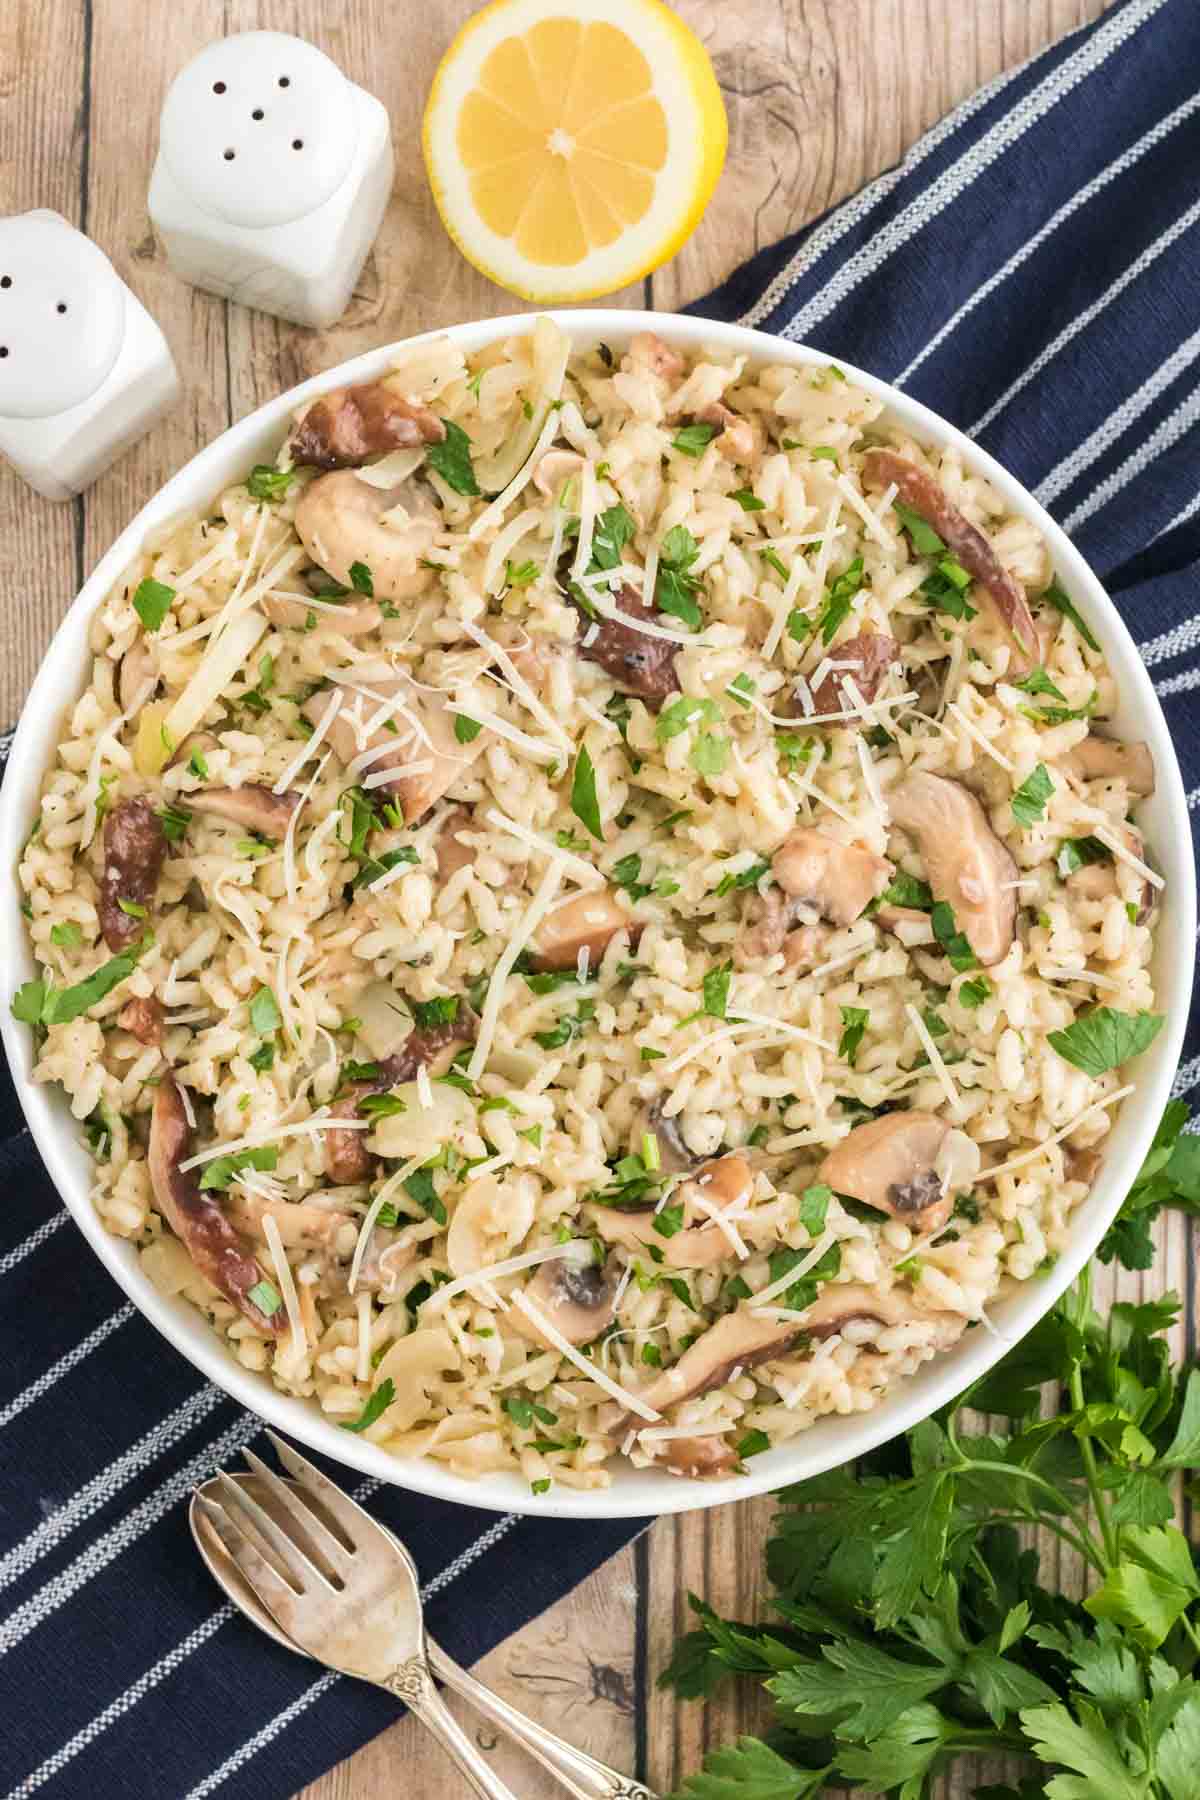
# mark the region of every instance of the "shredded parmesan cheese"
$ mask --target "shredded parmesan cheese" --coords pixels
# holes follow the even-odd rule
[[[512,819],[493,806],[486,815],[487,822],[545,856],[561,859],[565,870],[582,885],[592,887],[604,885],[604,876],[592,864],[576,854],[559,849],[549,840],[530,828]]]
[[[391,1196],[421,1165],[426,1160],[424,1154],[419,1154],[402,1165],[381,1187],[368,1208],[361,1225],[348,1276],[347,1288],[350,1295],[354,1292],[371,1235],[380,1212]]]
[[[1129,1084],[1091,1103],[1063,1127],[1037,1145],[998,1166],[981,1170],[977,1180],[982,1183],[1009,1172],[1030,1162],[1067,1137],[1090,1117],[1127,1097],[1135,1091],[1135,1084]]]
[[[342,705],[345,695],[341,690],[335,691],[319,722],[297,756],[287,766],[273,787],[272,792],[276,795],[282,795],[290,786],[305,764],[324,740]]]
[[[292,1334],[292,1348],[294,1357],[299,1360],[307,1356],[308,1344],[299,1305],[297,1290],[278,1224],[272,1212],[267,1210],[262,1215],[262,1229],[273,1263],[279,1290],[285,1306]]]
[[[905,1012],[928,1058],[933,1072],[941,1085],[954,1116],[960,1119],[963,1115],[963,1103],[959,1092],[936,1045],[932,1036],[916,1008],[910,1003],[906,1003]]]
[[[574,1239],[569,1242],[522,1253],[469,1273],[440,1287],[427,1297],[419,1309],[422,1319],[440,1312],[451,1299],[479,1284],[492,1281],[556,1259],[575,1258],[584,1262],[590,1260],[592,1252],[590,1241],[586,1239]],[[478,1171],[473,1171],[472,1179],[477,1179]]]
[[[946,709],[971,739],[1004,770],[1011,774],[1014,766],[1010,760],[995,748],[994,744],[985,735],[967,716],[958,702],[950,702]]]
[[[517,1293],[513,1303],[522,1310],[546,1340],[586,1376],[602,1388],[629,1411],[644,1419],[652,1422],[661,1418],[661,1414],[624,1388],[604,1371],[599,1365],[588,1360],[563,1336],[540,1309],[530,1302],[524,1293]]]
[[[833,1229],[826,1229],[816,1241],[806,1256],[786,1274],[778,1278],[753,1295],[747,1304],[750,1311],[756,1312],[780,1293],[784,1292],[817,1264],[836,1241]]]
[[[477,1040],[466,1072],[472,1081],[477,1081],[486,1065],[497,1026],[507,980],[521,952],[529,942],[557,893],[564,873],[565,859],[560,852],[550,863],[531,903],[519,921],[491,976],[481,1015]]]
[[[369,1121],[349,1118],[334,1118],[322,1109],[305,1121],[261,1129],[237,1139],[209,1146],[179,1165],[181,1173],[221,1156],[232,1154],[246,1148],[263,1147],[278,1138],[319,1133],[329,1130],[367,1130],[371,1128]]]

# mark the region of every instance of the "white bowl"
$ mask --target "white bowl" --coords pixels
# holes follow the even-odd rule
[[[331,1423],[314,1404],[287,1396],[233,1360],[207,1322],[188,1303],[164,1298],[141,1272],[133,1246],[107,1233],[89,1198],[90,1160],[61,1092],[31,1081],[32,1043],[29,1029],[12,1021],[5,995],[0,1029],[25,1115],[53,1182],[97,1256],[144,1315],[212,1381],[279,1430],[353,1469],[434,1497],[499,1510],[563,1517],[634,1517],[713,1506],[797,1482],[854,1458],[918,1423],[979,1375],[1036,1323],[1089,1260],[1138,1171],[1170,1091],[1185,1032],[1196,930],[1190,823],[1181,778],[1161,709],[1128,631],[1100,583],[1054,521],[1009,474],[942,418],[845,362],[845,370],[921,441],[952,446],[1045,536],[1059,577],[1101,639],[1120,690],[1117,733],[1149,741],[1157,769],[1157,789],[1138,814],[1166,880],[1155,951],[1160,1003],[1169,1014],[1162,1032],[1136,1066],[1137,1094],[1125,1103],[1106,1143],[1104,1168],[1085,1202],[1076,1210],[1070,1247],[1048,1271],[990,1309],[999,1336],[977,1328],[863,1416],[827,1418],[795,1439],[754,1459],[745,1475],[709,1484],[618,1466],[611,1489],[580,1493],[562,1486],[539,1498],[513,1473],[466,1481],[425,1460],[397,1459]],[[143,509],[100,562],[60,625],[27,702],[9,759],[0,818],[0,865],[15,870],[45,773],[54,756],[65,706],[83,689],[89,673],[88,632],[93,612],[149,533],[177,515],[195,512],[257,462],[273,459],[295,406],[319,391],[385,373],[399,348],[393,345],[361,355],[262,406],[193,458]],[[712,345],[756,359],[801,367],[829,360],[817,352],[759,332],[689,317],[590,309],[553,315],[576,342],[623,345],[634,331],[651,327],[669,341],[688,346]],[[0,911],[0,961],[10,989],[36,971],[15,896]],[[529,315],[450,327],[447,334],[469,353],[533,325]]]

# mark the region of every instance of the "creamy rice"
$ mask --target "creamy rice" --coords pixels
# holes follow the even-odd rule
[[[15,1008],[38,1032],[37,1080],[61,1083],[96,1155],[94,1201],[108,1229],[135,1242],[149,1278],[203,1310],[236,1359],[398,1455],[428,1455],[462,1476],[512,1469],[534,1486],[605,1487],[621,1457],[695,1477],[722,1474],[830,1413],[858,1413],[967,1329],[988,1329],[987,1302],[1062,1251],[1124,1087],[1119,1062],[1150,1035],[1154,870],[1129,814],[1153,780],[1145,752],[1104,739],[1115,682],[1058,588],[1040,535],[952,453],[918,446],[836,367],[795,369],[710,350],[685,357],[650,337],[575,351],[549,321],[469,359],[448,339],[414,345],[382,387],[307,415],[269,470],[154,537],[95,614],[90,685],[70,710],[19,872],[44,986],[21,989]],[[322,474],[301,458],[370,466]]]

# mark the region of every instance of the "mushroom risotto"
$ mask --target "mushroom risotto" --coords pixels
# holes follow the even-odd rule
[[[158,1287],[201,1308],[238,1361],[396,1454],[432,1456],[461,1476],[512,1469],[536,1490],[609,1484],[616,1457],[694,1477],[722,1476],[828,1414],[859,1412],[968,1329],[989,1329],[988,1300],[1056,1257],[1095,1173],[1129,1062],[1158,1030],[1149,968],[1159,876],[1131,815],[1155,782],[1148,748],[1108,734],[1117,695],[1099,643],[1056,579],[1038,532],[957,458],[915,442],[834,364],[797,368],[675,348],[651,334],[575,350],[544,320],[470,358],[446,338],[413,344],[384,379],[324,394],[298,417],[277,458],[149,542],[94,617],[92,681],[71,710],[19,871],[40,974],[12,1002],[37,1035],[36,1079],[62,1084],[95,1156],[94,1203]]]

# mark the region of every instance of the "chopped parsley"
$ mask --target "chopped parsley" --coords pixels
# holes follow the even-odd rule
[[[765,510],[765,502],[760,499],[749,489],[743,488],[733,492],[729,497],[738,503],[745,512],[755,512]]]
[[[139,960],[154,943],[153,936],[148,934],[128,950],[109,960],[80,982],[58,991],[41,980],[26,981],[16,990],[11,1003],[12,1014],[18,1021],[37,1026],[67,1023],[83,1015],[131,975]]]
[[[1060,1056],[1093,1078],[1097,1077],[1141,1054],[1157,1036],[1165,1021],[1164,1016],[1142,1011],[1130,1015],[1105,1005],[1081,1015],[1067,1028],[1047,1033],[1047,1040]]]
[[[581,1035],[586,1026],[593,1021],[596,1003],[588,998],[580,1001],[574,1012],[562,1014],[553,1029],[533,1034],[535,1041],[541,1048],[549,1051],[563,1048]]]
[[[271,1282],[264,1278],[247,1290],[247,1297],[265,1316],[272,1317],[283,1305],[282,1297]]]
[[[944,552],[946,547],[942,539],[919,513],[896,499],[893,503],[893,509],[908,533],[915,551],[922,556],[934,556]]]
[[[167,804],[158,811],[157,815],[165,835],[169,842],[178,842],[183,838],[194,814],[189,809],[171,804]]]
[[[296,475],[295,470],[281,470],[269,465],[256,465],[245,483],[251,498],[275,504],[285,498]]]
[[[383,1379],[370,1396],[358,1418],[352,1421],[344,1420],[339,1422],[341,1428],[356,1433],[364,1431],[376,1422],[391,1405],[396,1397],[394,1380],[390,1376]]]
[[[725,1019],[727,1012],[728,996],[732,970],[732,962],[728,961],[705,973],[702,984],[703,1013],[716,1018]]]
[[[573,774],[570,803],[572,810],[591,835],[603,843],[603,831],[597,795],[594,766],[586,746],[581,744],[576,760]]]
[[[801,1195],[799,1211],[799,1222],[814,1241],[821,1234],[825,1227],[829,1203],[832,1197],[832,1191],[827,1185],[819,1184],[806,1188]]]
[[[760,557],[779,577],[786,584],[788,577],[788,570],[774,549],[770,547],[766,547],[759,550]]]
[[[689,753],[689,763],[701,776],[708,777],[720,775],[727,765],[730,746],[728,739],[709,733],[702,733]]]
[[[965,934],[958,929],[953,910],[947,902],[938,901],[931,907],[931,925],[936,938],[954,969],[958,972],[964,972],[978,968],[978,961]]]
[[[981,975],[973,979],[963,982],[958,989],[958,999],[963,1006],[971,1010],[977,1009],[992,993],[992,984],[986,976]]]
[[[737,873],[728,873],[722,877],[712,892],[718,897],[722,897],[732,891],[753,888],[766,876],[771,873],[771,863],[767,860],[759,859]]]
[[[672,441],[672,448],[692,458],[700,457],[717,433],[717,427],[708,423],[696,422],[681,427]]]
[[[50,935],[53,943],[61,948],[78,948],[82,942],[82,932],[80,926],[74,922],[66,922],[52,927]]]
[[[176,590],[165,584],[151,578],[145,578],[139,584],[132,597],[132,603],[146,631],[153,633],[160,629],[170,609]]]
[[[258,1035],[264,1037],[272,1035],[283,1022],[274,994],[269,988],[260,987],[250,1002],[249,1015],[251,1026]]]
[[[699,545],[689,531],[681,525],[676,525],[667,532],[660,546],[654,602],[660,611],[679,619],[693,631],[701,629],[703,617],[695,597],[701,586],[700,580],[689,572],[699,555]]]
[[[429,445],[426,452],[426,463],[456,492],[465,496],[475,497],[481,494],[471,458],[471,440],[461,426],[449,420],[442,420],[446,434],[444,442]]]
[[[1071,621],[1088,646],[1099,653],[1101,646],[1092,632],[1063,588],[1056,575],[1042,597],[1042,599]]]
[[[236,1176],[244,1170],[273,1171],[277,1164],[278,1152],[274,1146],[256,1146],[214,1158],[205,1167],[199,1182],[200,1189],[208,1191],[226,1191]]]
[[[539,566],[530,559],[516,565],[506,559],[505,568],[505,582],[507,587],[518,589],[528,586],[538,578]]]
[[[1067,704],[1065,696],[1049,676],[1044,668],[1038,665],[1026,677],[1014,683],[1018,689],[1031,695],[1047,695],[1065,705]]]
[[[482,728],[480,723],[463,714],[455,716],[454,730],[456,741],[463,744],[471,743],[477,738]]]
[[[752,1428],[738,1440],[736,1447],[736,1455],[742,1461],[770,1449],[771,1441],[767,1433],[757,1428]]]
[[[926,882],[901,870],[897,870],[888,886],[881,895],[882,902],[904,908],[925,911],[931,910],[933,906],[932,891]]]
[[[457,1017],[461,998],[457,995],[445,995],[426,1001],[409,1001],[416,1028],[420,1030],[431,1030],[445,1024],[452,1024]]]
[[[839,628],[851,612],[854,598],[863,586],[864,559],[859,555],[831,585],[827,592],[818,623],[823,643],[828,647]]]
[[[719,721],[722,716],[718,704],[710,698],[698,698],[690,696],[682,696],[662,709],[656,721],[655,734],[659,744],[668,742],[696,722],[711,723]]]
[[[840,1010],[843,1029],[838,1048],[838,1055],[846,1060],[852,1069],[856,1064],[857,1057],[870,1016],[868,1009],[842,1005]]]
[[[1044,765],[1039,763],[1030,775],[1013,794],[1011,805],[1013,816],[1017,823],[1025,827],[1031,826],[1044,816],[1046,804],[1055,790],[1055,785]]]

